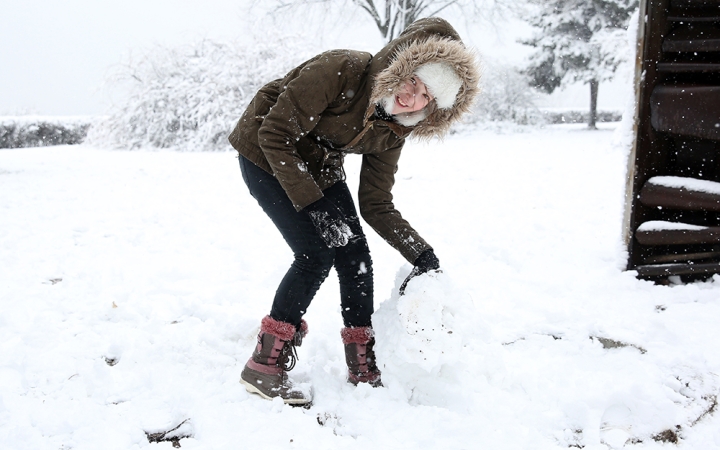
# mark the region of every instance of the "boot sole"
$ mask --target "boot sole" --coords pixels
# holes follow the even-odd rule
[[[252,394],[256,394],[267,400],[272,400],[276,397],[271,397],[267,395],[250,383],[241,378],[240,383],[244,385],[247,391]],[[305,406],[311,404],[312,400],[304,399],[282,399],[285,404],[296,406]]]

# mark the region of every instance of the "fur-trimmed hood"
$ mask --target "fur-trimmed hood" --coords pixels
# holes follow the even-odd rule
[[[433,103],[427,106],[429,115],[412,128],[411,136],[421,139],[444,136],[452,124],[460,119],[463,114],[469,112],[479,90],[480,71],[474,52],[464,46],[454,29],[445,20],[437,18],[417,20],[405,30],[401,36],[391,42],[374,57],[370,67],[370,75],[374,78],[370,98],[370,109],[374,110],[374,106],[384,98],[397,92],[403,82],[409,79],[422,64],[443,62],[450,65],[461,79],[462,83],[453,106],[447,109],[440,109]]]

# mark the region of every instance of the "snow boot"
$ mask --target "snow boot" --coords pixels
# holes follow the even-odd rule
[[[245,385],[247,392],[258,394],[265,399],[282,398],[285,403],[293,405],[304,405],[310,403],[311,399],[298,389],[294,387],[292,382],[288,377],[287,372],[293,369],[297,359],[296,346],[300,346],[308,330],[307,323],[302,320],[299,330],[292,324],[275,320],[266,315],[262,320],[255,350],[243,369],[240,382]]]
[[[348,382],[356,385],[359,383],[368,383],[374,387],[381,387],[381,373],[376,364],[374,349],[375,342],[373,329],[370,327],[359,327],[355,328],[342,328],[341,335],[344,344],[346,361],[348,368]]]

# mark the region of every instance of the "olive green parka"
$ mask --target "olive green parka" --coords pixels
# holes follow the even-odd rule
[[[231,144],[241,155],[276,177],[298,211],[321,198],[323,190],[344,179],[343,160],[346,153],[362,154],[358,199],[361,216],[383,238],[412,264],[423,250],[431,248],[401,215],[394,205],[391,191],[405,139],[412,136],[424,139],[444,135],[452,123],[469,110],[477,89],[479,74],[473,53],[465,48],[455,30],[442,18],[419,19],[374,56],[365,52],[349,50],[331,50],[316,56],[292,70],[283,78],[272,81],[260,89],[243,114],[229,138]],[[463,81],[454,106],[448,109],[439,109],[430,104],[430,115],[413,127],[405,127],[393,121],[384,121],[374,115],[376,103],[391,94],[423,63],[440,61],[450,63]]]

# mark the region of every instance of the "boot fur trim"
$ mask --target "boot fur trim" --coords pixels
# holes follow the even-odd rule
[[[298,332],[299,332],[302,338],[304,338],[308,333],[308,327],[307,322],[303,319],[302,318],[301,323]]]
[[[341,330],[341,336],[344,344],[360,344],[362,345],[367,344],[374,335],[374,330],[370,327],[346,327]]]
[[[289,341],[293,339],[297,328],[292,324],[276,320],[272,318],[268,315],[263,318],[261,322],[261,332],[271,334],[277,337],[283,341]]]

